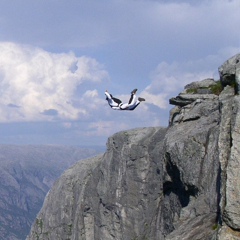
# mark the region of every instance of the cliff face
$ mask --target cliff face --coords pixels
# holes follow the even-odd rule
[[[240,55],[236,55],[225,63],[219,68],[220,76],[220,82],[209,79],[187,85],[182,93],[169,101],[175,105],[170,114],[169,128],[146,128],[120,132],[115,134],[108,140],[106,154],[80,162],[66,171],[54,185],[46,198],[42,209],[38,215],[28,237],[29,240],[37,239],[106,240],[117,239],[121,240],[198,239],[240,239],[240,183],[239,130],[240,119],[239,115],[240,99],[238,95],[239,65]]]

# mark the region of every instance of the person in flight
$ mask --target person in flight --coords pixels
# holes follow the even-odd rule
[[[129,99],[128,103],[121,103],[123,102],[119,99],[112,96],[107,90],[105,91],[106,99],[111,108],[115,110],[133,110],[143,101],[145,101],[145,99],[140,97],[137,98],[136,94],[137,90],[138,89],[134,89],[131,93],[130,99]]]

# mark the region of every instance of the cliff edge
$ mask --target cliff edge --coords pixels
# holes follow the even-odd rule
[[[240,135],[240,108],[239,86],[240,78],[240,53],[227,61],[219,68],[220,80],[207,79],[189,84],[177,97],[170,99],[170,103],[176,106],[170,111],[169,128],[158,127],[135,129],[114,134],[108,140],[105,154],[79,162],[71,168],[66,171],[54,185],[44,201],[43,207],[39,213],[32,227],[28,240],[44,239],[95,240],[170,240],[191,239],[214,240],[240,239],[240,159],[239,155]]]

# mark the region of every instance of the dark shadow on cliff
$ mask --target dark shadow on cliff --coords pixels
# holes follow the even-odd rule
[[[176,195],[178,198],[181,205],[181,207],[185,207],[189,204],[190,198],[190,196],[194,196],[194,197],[198,195],[198,188],[196,188],[196,186],[189,185],[185,185],[181,180],[180,176],[180,172],[177,166],[172,163],[171,158],[169,153],[166,153],[166,168],[167,172],[171,179],[171,181],[168,181],[164,182],[163,186],[163,190],[164,196],[169,195],[172,193]]]

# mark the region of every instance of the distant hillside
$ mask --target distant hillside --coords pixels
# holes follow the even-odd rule
[[[79,160],[95,155],[103,151],[103,149],[91,148],[85,148],[65,146],[36,146],[30,145],[24,146],[4,145],[0,145],[0,239],[9,240],[25,239],[30,230],[31,225],[37,214],[41,208],[46,194],[54,182],[63,172],[66,169]]]

